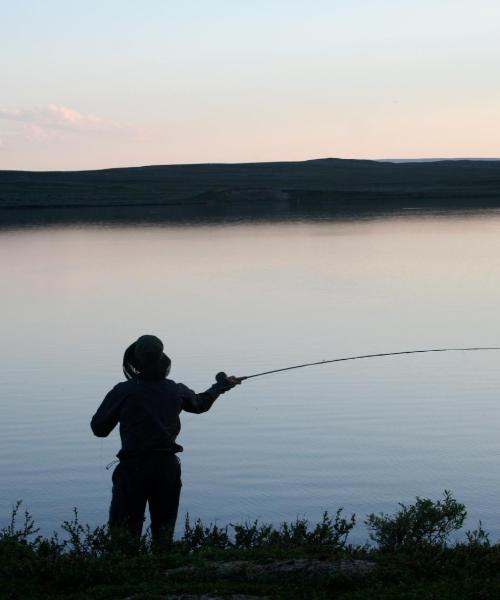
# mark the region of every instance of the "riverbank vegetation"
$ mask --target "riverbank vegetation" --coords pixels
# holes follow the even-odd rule
[[[467,509],[447,491],[440,500],[417,498],[413,505],[400,504],[395,514],[369,514],[365,520],[370,540],[364,545],[350,545],[348,536],[357,522],[356,515],[346,515],[342,508],[331,514],[324,512],[321,522],[312,524],[303,518],[273,526],[256,522],[220,526],[186,518],[183,536],[167,547],[155,548],[147,534],[138,545],[129,539],[112,537],[106,527],[91,528],[80,523],[76,509],[73,519],[62,524],[63,534],[46,537],[39,535],[34,519],[19,503],[14,507],[10,523],[0,531],[0,597],[7,599],[49,598],[62,599],[125,599],[264,598],[339,598],[346,600],[417,598],[422,599],[483,599],[500,597],[500,545],[492,543],[480,523],[475,530],[465,532],[452,541],[463,526]]]

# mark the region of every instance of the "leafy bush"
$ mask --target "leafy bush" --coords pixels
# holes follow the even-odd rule
[[[10,541],[16,541],[20,543],[28,543],[30,537],[36,535],[39,531],[39,529],[35,527],[34,520],[28,511],[24,511],[24,522],[20,529],[17,525],[18,514],[22,505],[22,501],[18,500],[14,505],[12,509],[10,522],[8,526],[0,530],[0,539],[3,543]]]
[[[479,521],[477,529],[470,531],[469,529],[466,533],[466,536],[469,547],[476,548],[482,547],[483,548],[487,548],[491,545],[488,533],[483,529],[481,520]]]
[[[246,550],[279,546],[287,548],[296,547],[327,547],[331,549],[340,549],[345,547],[348,535],[355,525],[356,519],[354,513],[348,520],[342,516],[343,509],[339,508],[333,516],[325,511],[320,522],[312,526],[307,519],[298,518],[290,523],[284,522],[277,528],[269,524],[261,524],[257,520],[251,523],[233,524],[223,527],[213,524],[205,525],[199,518],[192,525],[189,514],[186,515],[183,537],[171,547],[177,550],[190,552],[204,548]],[[61,527],[66,534],[62,541],[56,533],[50,538],[39,536],[32,517],[27,510],[24,514],[24,521],[21,527],[17,525],[21,502],[17,502],[13,508],[10,524],[0,532],[0,544],[4,546],[8,543],[21,545],[35,553],[41,552],[47,554],[49,548],[53,555],[94,558],[104,557],[118,552],[124,554],[146,554],[153,550],[149,531],[138,542],[116,532],[111,533],[107,526],[100,526],[93,529],[80,523],[77,508],[73,509],[73,519],[64,521]]]
[[[203,547],[209,547],[221,549],[225,549],[229,547],[230,543],[227,531],[229,527],[220,528],[215,524],[211,524],[207,527],[202,523],[201,519],[197,519],[192,527],[191,524],[189,514],[186,514],[184,532],[184,534],[181,540],[181,544],[189,551],[197,550]]]
[[[322,516],[322,521],[312,529],[309,528],[309,521],[297,518],[295,522],[288,523],[283,522],[277,530],[270,525],[260,524],[256,520],[252,523],[238,524],[232,524],[235,534],[233,546],[238,549],[251,549],[274,546],[289,547],[325,546],[331,549],[339,549],[345,547],[348,535],[355,525],[356,521],[354,513],[349,520],[342,517],[343,508],[339,508],[333,518],[326,510]]]
[[[224,549],[249,550],[276,547],[290,548],[295,547],[327,547],[331,549],[339,549],[345,547],[348,535],[355,525],[355,514],[348,519],[342,517],[342,508],[338,508],[333,518],[326,510],[322,516],[322,521],[311,529],[308,520],[298,518],[292,523],[283,522],[278,528],[268,524],[261,524],[257,520],[251,523],[231,524],[223,528],[211,523],[207,528],[199,519],[192,525],[188,514],[185,521],[184,535],[180,541],[183,546],[190,550],[195,550],[205,547]],[[229,526],[234,532],[234,537],[228,534]]]
[[[381,514],[377,515],[373,513],[368,516],[366,523],[370,531],[370,538],[377,543],[381,550],[394,551],[400,549],[407,549],[425,546],[443,547],[447,545],[450,534],[462,527],[467,513],[464,505],[457,502],[449,491],[445,490],[443,500],[434,501],[417,497],[415,504],[407,506],[400,503],[400,510],[393,515]],[[476,538],[480,535],[483,540],[483,534],[476,533]],[[474,539],[471,533],[471,540]]]

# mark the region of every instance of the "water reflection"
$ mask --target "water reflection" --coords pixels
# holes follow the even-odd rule
[[[5,283],[0,305],[3,313],[1,463],[4,484],[0,493],[2,520],[11,502],[22,497],[49,532],[78,505],[83,519],[94,524],[105,521],[110,489],[109,474],[103,468],[119,447],[116,435],[101,442],[92,437],[87,422],[104,393],[120,379],[120,362],[124,347],[144,331],[162,336],[173,361],[172,378],[203,390],[221,369],[241,374],[344,355],[443,346],[498,345],[500,333],[496,316],[500,297],[500,216],[494,212],[476,214],[423,217],[417,214],[377,218],[262,223],[100,227],[90,226],[5,230],[0,235],[0,276]],[[410,501],[416,494],[437,497],[446,487],[467,504],[472,520],[480,518],[496,538],[500,532],[494,516],[500,487],[495,475],[500,448],[497,355],[472,353],[373,360],[303,370],[247,382],[232,396],[222,397],[212,411],[197,420],[185,414],[180,440],[184,447],[184,487],[180,511],[222,522],[253,518],[277,521],[303,514],[315,519],[323,509],[342,505],[362,516],[371,511],[394,510],[397,501]]]
[[[95,225],[105,227],[137,225],[141,226],[208,225],[251,223],[315,222],[319,221],[338,222],[384,219],[401,216],[406,218],[414,216],[420,219],[457,217],[466,218],[475,218],[479,215],[491,216],[500,213],[500,209],[486,206],[480,209],[480,202],[474,202],[475,208],[448,205],[442,208],[435,206],[421,208],[417,205],[404,207],[385,205],[379,201],[376,208],[357,206],[351,208],[347,205],[337,205],[325,200],[303,201],[297,200],[268,203],[262,202],[233,204],[229,203],[196,203],[173,205],[104,206],[50,207],[17,209],[0,207],[0,230],[31,227]]]

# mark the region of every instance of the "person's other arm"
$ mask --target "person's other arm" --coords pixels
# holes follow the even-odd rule
[[[193,413],[199,414],[208,411],[219,396],[242,382],[236,377],[231,376],[226,379],[226,382],[213,384],[209,389],[202,393],[198,394],[180,382],[178,385],[178,390],[182,400],[182,410]]]
[[[99,437],[107,437],[118,423],[121,407],[125,398],[123,394],[119,389],[119,384],[108,393],[92,418],[91,423],[91,428],[94,434]]]

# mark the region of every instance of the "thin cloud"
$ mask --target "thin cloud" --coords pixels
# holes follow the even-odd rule
[[[49,137],[53,134],[58,132],[103,133],[139,134],[138,129],[125,124],[120,123],[91,114],[84,114],[63,105],[50,104],[42,107],[26,108],[0,108],[0,119],[23,125],[25,130],[29,131],[32,137]]]

